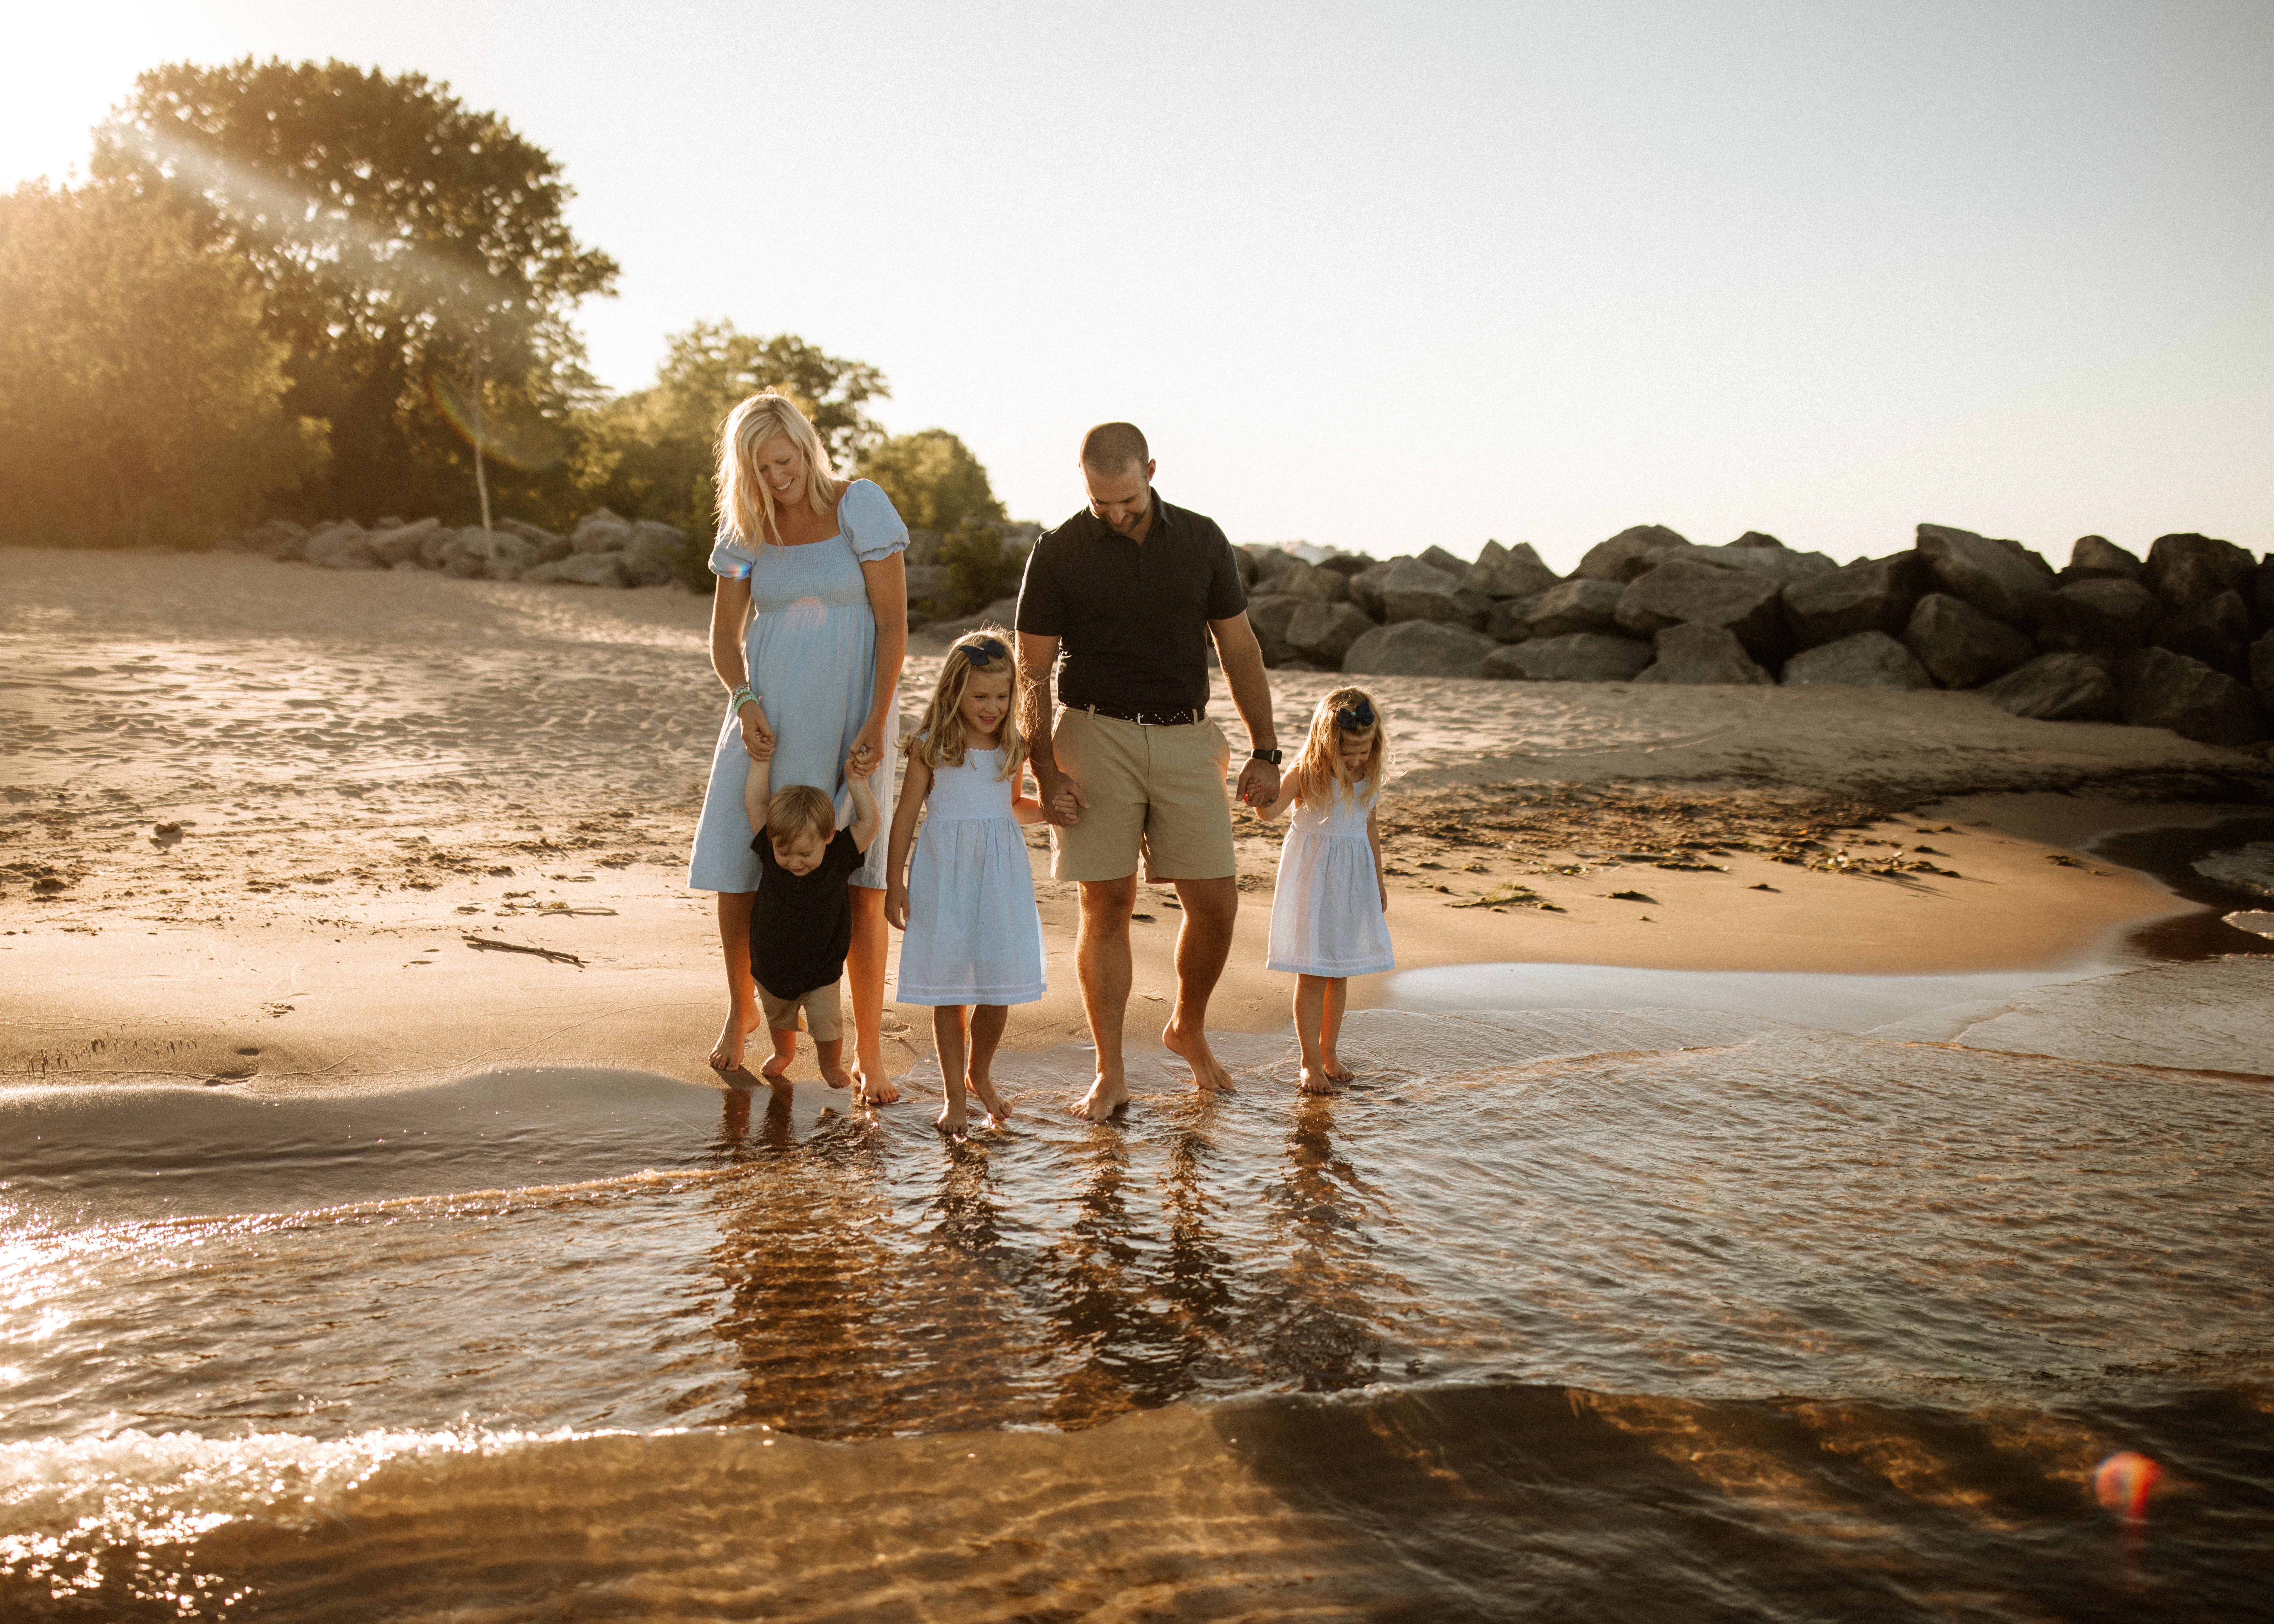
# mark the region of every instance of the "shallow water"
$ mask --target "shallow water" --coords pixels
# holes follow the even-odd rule
[[[0,1199],[11,1204],[0,1266],[0,1617],[326,1619],[2046,1618],[2240,1617],[2263,1598],[2274,1539],[2274,1086],[1926,1048],[1694,1010],[1353,1015],[1347,1045],[1364,1080],[1329,1101],[1295,1098],[1284,1041],[1239,1040],[1240,1094],[1201,1103],[1162,1067],[1122,1129],[1093,1129],[1057,1114],[1079,1054],[1020,1056],[1003,1078],[1020,1111],[1010,1129],[944,1146],[916,1108],[862,1118],[819,1088],[755,1099],[606,1072],[504,1075],[375,1100],[262,1104],[214,1089],[17,1096],[0,1107]],[[2138,1449],[2167,1471],[2143,1526],[2128,1530],[2093,1501],[2094,1464]]]

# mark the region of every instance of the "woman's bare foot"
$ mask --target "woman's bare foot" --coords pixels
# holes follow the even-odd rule
[[[903,1096],[889,1077],[879,1076],[872,1079],[866,1072],[854,1072],[846,1080],[855,1086],[857,1099],[863,1104],[878,1105],[896,1102]],[[832,1086],[845,1086],[846,1083],[835,1081],[832,1077]]]
[[[1333,1075],[1324,1066],[1315,1068],[1304,1066],[1299,1072],[1298,1085],[1299,1093],[1310,1095],[1325,1095],[1333,1094]]]
[[[1127,1104],[1130,1097],[1125,1081],[1118,1078],[1110,1079],[1102,1073],[1096,1078],[1090,1089],[1070,1109],[1073,1115],[1099,1124],[1106,1123],[1120,1109]]]
[[[749,1037],[763,1024],[760,1011],[754,1005],[747,1009],[731,1009],[708,1060],[712,1069],[724,1073],[742,1067]]]
[[[1235,1093],[1229,1073],[1216,1059],[1201,1029],[1181,1031],[1173,1020],[1163,1029],[1162,1042],[1191,1067],[1195,1087],[1202,1092]]]
[[[968,1091],[978,1098],[986,1109],[992,1124],[998,1124],[1011,1117],[1012,1107],[998,1094],[990,1078],[975,1074],[968,1081]]]

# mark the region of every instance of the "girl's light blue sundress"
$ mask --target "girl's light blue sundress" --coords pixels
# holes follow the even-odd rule
[[[1298,802],[1282,849],[1271,912],[1266,964],[1268,969],[1333,978],[1383,972],[1396,967],[1367,826],[1376,786],[1360,779],[1347,794],[1333,788],[1321,805]]]
[[[907,546],[907,528],[882,488],[869,480],[855,480],[837,504],[838,535],[816,543],[792,546],[751,545],[722,523],[709,565],[715,575],[749,582],[755,612],[745,635],[746,669],[778,742],[770,773],[772,788],[808,783],[833,795],[840,828],[851,823],[851,796],[842,786],[843,764],[872,705],[877,631],[861,564],[885,560]],[[731,710],[722,722],[689,868],[689,888],[718,892],[755,892],[760,871],[742,798],[749,762]],[[881,746],[885,763],[870,779],[884,821],[851,884],[882,890],[895,778],[897,721],[888,719]]]
[[[1000,778],[1000,750],[967,748],[964,765],[936,767],[910,865],[907,926],[903,935],[894,1000],[907,1005],[1016,1004],[1037,1001],[1045,993],[1045,956],[1027,844],[1012,806],[1014,784]]]

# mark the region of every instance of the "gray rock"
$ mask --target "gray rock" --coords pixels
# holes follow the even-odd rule
[[[1918,597],[1924,570],[1916,553],[1906,553],[1885,559],[1859,561],[1791,583],[1783,590],[1783,606],[1788,629],[1796,647],[1814,647],[1870,629],[1900,636],[1907,628],[1910,613]]]
[[[1651,557],[1662,560],[1680,557],[1756,574],[1784,585],[1835,572],[1839,568],[1835,561],[1823,553],[1800,553],[1778,545],[1750,545],[1733,544],[1725,547],[1697,547],[1653,553]]]
[[[1628,529],[1590,549],[1573,573],[1573,577],[1623,583],[1633,580],[1650,568],[1646,555],[1654,548],[1688,546],[1687,539],[1669,528],[1659,525],[1642,525]]]
[[[1488,540],[1461,581],[1465,589],[1495,600],[1530,598],[1557,584],[1556,575],[1540,560],[1530,543],[1519,543],[1513,548],[1504,547],[1495,540]]]
[[[2229,590],[2190,608],[2170,612],[2157,620],[2150,640],[2153,644],[2186,655],[2240,680],[2248,678],[2251,628],[2249,615],[2240,593]]]
[[[1287,641],[1286,633],[1296,613],[1307,600],[1273,592],[1265,592],[1248,598],[1247,616],[1261,648],[1266,666],[1280,667],[1295,656]]]
[[[1986,614],[2017,628],[2029,628],[2057,583],[2049,566],[2017,542],[1984,537],[1950,527],[1924,523],[1917,525],[1918,550],[1939,589],[1970,604]]]
[[[1470,561],[1460,558],[1441,545],[1432,545],[1418,555],[1419,561],[1452,576],[1457,581],[1463,579],[1472,566]]]
[[[1253,545],[1235,551],[1246,553],[1252,568],[1254,583],[1262,590],[1276,590],[1271,584],[1301,561],[1282,546],[1264,545]]]
[[[1742,535],[1728,545],[1738,548],[1771,548],[1782,549],[1786,545],[1779,538],[1764,532],[1750,530]]]
[[[933,598],[948,591],[952,586],[952,573],[945,566],[933,565],[909,565],[905,567],[907,597],[911,603]]]
[[[1793,656],[1785,665],[1781,680],[1787,686],[1812,684],[1909,689],[1931,688],[1935,683],[1926,669],[1902,643],[1879,631],[1864,631]]]
[[[688,545],[688,539],[677,527],[659,521],[642,519],[633,523],[631,538],[622,553],[622,568],[627,581],[631,587],[653,587],[668,585],[680,579],[681,562]]]
[[[1697,685],[1771,685],[1775,679],[1751,659],[1739,637],[1726,627],[1702,622],[1675,625],[1659,633],[1655,640],[1656,660],[1634,680],[1641,683]]]
[[[1902,642],[1925,671],[1946,688],[1970,688],[2016,668],[2029,660],[2037,651],[2028,636],[1958,598],[1939,591],[1922,596],[1909,620]]]
[[[1269,583],[1267,590],[1306,601],[1324,603],[1346,602],[1351,597],[1350,578],[1339,572],[1329,570],[1290,555],[1286,555],[1289,567],[1283,569]]]
[[[1377,562],[1367,554],[1337,553],[1319,561],[1321,567],[1352,577]]]
[[[435,567],[452,578],[466,579],[488,578],[493,560],[492,535],[476,525],[440,532],[439,543],[430,538],[427,554],[436,560]]]
[[[1296,656],[1327,671],[1340,671],[1351,648],[1361,636],[1374,629],[1374,623],[1352,604],[1302,601],[1285,628],[1283,639]]]
[[[1656,653],[1652,644],[1636,639],[1595,632],[1577,632],[1498,648],[1483,660],[1482,673],[1487,677],[1536,680],[1603,682],[1631,680],[1653,663]]]
[[[2261,560],[2255,572],[2252,606],[2253,627],[2262,632],[2274,630],[2274,552]]]
[[[2059,575],[2064,582],[2099,579],[2138,581],[2142,570],[2142,560],[2097,534],[2079,538],[2074,545],[2070,562]]]
[[[2249,742],[2263,734],[2263,715],[2251,689],[2234,679],[2185,655],[2151,645],[2123,658],[2115,667],[2124,719],[2134,726],[2165,727],[2181,736],[2210,744],[2231,746]]]
[[[2247,551],[2230,543],[2195,533],[2173,533],[2158,538],[2151,545],[2141,577],[2142,584],[2172,606],[2183,609],[2193,608],[2228,590],[2248,593],[2253,590],[2256,562]]]
[[[578,553],[554,562],[537,567],[522,577],[525,581],[543,573],[552,583],[597,587],[623,587],[629,584],[624,574],[621,554],[609,552]]]
[[[248,550],[261,553],[274,560],[305,561],[309,530],[290,520],[273,518],[247,532],[243,540]]]
[[[1487,636],[1466,627],[1425,620],[1416,620],[1373,628],[1356,640],[1345,655],[1343,669],[1351,673],[1463,677],[1479,677],[1484,658],[1496,648]]]
[[[307,538],[305,553],[307,562],[327,569],[373,570],[381,567],[371,549],[367,534],[353,522],[343,522],[323,527]]]
[[[1402,556],[1375,564],[1348,576],[1352,600],[1365,613],[1378,621],[1383,618],[1379,585],[1396,563],[1417,560]]]
[[[937,565],[944,539],[938,531],[912,527],[908,531],[909,540],[904,553],[906,562],[910,565],[930,567]],[[1243,570],[1243,583],[1253,577],[1252,560]],[[1243,550],[1235,549],[1236,554],[1245,557]]]
[[[508,518],[496,522],[495,529],[511,533],[531,545],[533,560],[538,562],[553,561],[568,555],[571,549],[568,538],[520,520]]]
[[[569,538],[572,552],[576,554],[593,554],[621,552],[629,543],[633,532],[630,523],[605,507],[579,519]],[[576,577],[565,575],[559,578],[567,581]]]
[[[442,528],[438,518],[427,517],[409,524],[398,524],[375,532],[367,538],[366,545],[372,555],[381,566],[390,568],[409,560],[424,567],[422,548],[426,538]]]
[[[2262,702],[2270,711],[2274,711],[2274,631],[2270,631],[2253,643],[2250,652],[2250,665],[2252,683]]]
[[[1532,638],[1553,638],[1582,632],[1618,634],[1620,630],[1616,612],[1626,588],[1616,582],[1576,577],[1547,590],[1532,601],[1525,622],[1527,635]]]
[[[2030,718],[2057,720],[2105,720],[2116,718],[2121,711],[2118,692],[2107,662],[2097,656],[2079,651],[2043,654],[1977,690],[1984,697],[2013,715]]]
[[[2136,581],[2115,575],[2096,575],[2065,582],[2040,610],[2037,637],[2039,647],[2049,651],[2097,652],[2113,656],[2129,651],[2145,643],[2165,610],[2162,602]]]
[[[1380,619],[1390,624],[1413,620],[1429,620],[1464,626],[1480,630],[1489,609],[1489,601],[1462,594],[1458,578],[1418,560],[1397,560],[1383,568],[1379,575],[1370,570],[1366,576],[1351,578],[1354,594],[1358,582],[1371,577],[1374,592],[1381,606]]]
[[[1743,642],[1751,658],[1773,663],[1781,659],[1787,645],[1779,586],[1774,582],[1744,572],[1686,560],[1675,560],[1650,570],[1627,585],[1615,611],[1618,623],[1630,632],[1648,635],[1675,625],[1697,624],[1727,628]]]

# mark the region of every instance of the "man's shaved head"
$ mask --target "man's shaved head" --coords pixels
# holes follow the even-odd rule
[[[1105,474],[1117,474],[1133,466],[1142,468],[1151,460],[1144,435],[1134,425],[1126,422],[1107,422],[1094,426],[1083,436],[1079,460],[1084,467]]]

